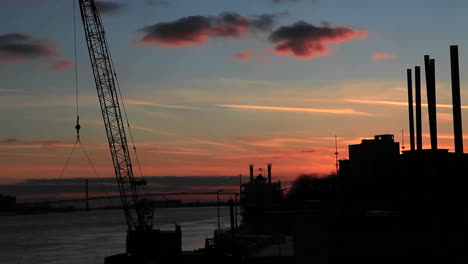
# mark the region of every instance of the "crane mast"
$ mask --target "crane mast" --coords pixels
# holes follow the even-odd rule
[[[134,176],[120,105],[116,76],[113,65],[100,15],[94,0],[79,0],[80,11],[84,27],[85,35],[98,96],[111,155],[118,187],[128,229],[128,232],[139,230],[152,230],[153,218],[153,211],[152,207],[138,196],[138,185],[142,185],[142,181],[136,180]]]

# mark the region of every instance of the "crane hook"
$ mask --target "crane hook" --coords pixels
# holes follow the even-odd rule
[[[77,141],[80,141],[80,138],[79,131],[81,127],[79,123],[79,116],[77,116],[77,123],[75,127],[77,134]]]

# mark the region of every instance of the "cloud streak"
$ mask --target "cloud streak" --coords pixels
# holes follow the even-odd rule
[[[268,39],[275,45],[273,52],[279,55],[291,56],[300,59],[311,59],[329,54],[333,46],[341,43],[350,41],[357,38],[367,38],[368,30],[356,30],[346,26],[331,26],[327,24],[323,24],[319,26],[309,24],[303,21],[300,21],[290,26],[283,26],[272,32]]]
[[[41,149],[64,148],[71,148],[75,145],[72,143],[65,142],[54,140],[44,140],[30,141],[26,141],[15,139],[2,139],[0,142],[0,150],[5,149]],[[99,144],[86,144],[98,148],[105,148],[105,144]]]
[[[125,102],[126,104],[131,105],[149,106],[165,108],[177,109],[196,110],[210,110],[212,109],[192,106],[182,105],[162,104],[150,102],[150,101],[137,100],[131,99],[126,99]]]
[[[367,104],[386,105],[404,106],[407,107],[409,103],[405,102],[394,101],[374,100],[367,100],[349,99],[345,99],[345,101],[354,103]],[[453,106],[449,104],[437,104],[436,107],[441,108],[452,108]],[[462,109],[468,109],[468,106],[461,106]],[[429,106],[427,104],[423,104],[422,102],[421,106],[425,107]]]
[[[362,112],[355,111],[354,109],[327,108],[314,108],[292,107],[270,106],[243,105],[219,104],[215,106],[228,108],[245,109],[252,110],[273,111],[296,112],[320,113],[325,114],[331,114],[350,115],[373,116],[373,114]]]
[[[283,147],[290,146],[296,144],[302,145],[307,144],[315,144],[321,141],[306,138],[302,138],[280,137],[272,137],[270,138],[253,138],[243,139],[242,138],[241,143],[248,145],[250,145],[260,147]]]

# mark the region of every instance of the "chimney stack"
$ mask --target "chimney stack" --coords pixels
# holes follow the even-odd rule
[[[415,101],[416,107],[415,105],[416,115],[416,140],[417,150],[422,150],[422,133],[421,102],[421,87],[420,70],[420,66],[415,66]]]
[[[431,147],[432,151],[437,149],[437,128],[436,105],[436,98],[435,75],[435,60],[430,58],[428,54],[424,56],[426,76],[427,100],[428,107],[429,123],[430,133]]]
[[[250,176],[250,182],[253,182],[254,177],[253,173],[254,175],[254,166],[253,164],[249,164]]]
[[[271,173],[272,164],[270,163],[269,162],[267,169],[268,167],[268,182],[270,185],[272,181],[270,180],[272,180]]]
[[[408,99],[409,119],[409,123],[410,141],[410,145],[411,151],[415,151],[414,129],[414,122],[413,103],[412,83],[412,74],[411,69],[407,69],[407,77]]]
[[[453,115],[454,137],[455,153],[459,154],[463,154],[463,143],[462,124],[461,107],[460,84],[459,68],[458,51],[458,46],[453,44],[450,48],[451,73],[452,87],[452,93]]]

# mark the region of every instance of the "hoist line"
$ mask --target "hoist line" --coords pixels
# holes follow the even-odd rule
[[[81,142],[80,140],[79,142],[80,146],[88,161],[88,162],[93,170],[94,174],[95,174],[96,178],[99,178],[97,173],[97,169],[96,171],[94,164],[91,161],[91,160],[84,147],[82,143]]]
[[[65,170],[69,163],[73,153],[76,148],[77,144],[80,142],[78,138],[75,142],[73,147],[72,150],[68,156],[68,157],[64,166],[61,171],[61,172],[57,181],[57,185],[58,185],[63,175]]]
[[[77,58],[77,38],[76,19],[76,7],[75,0],[73,0],[73,17],[74,37],[74,61],[75,81],[75,88],[76,104],[76,108],[77,122],[78,124],[79,110],[79,102],[78,83],[78,70],[77,65],[78,67]]]

